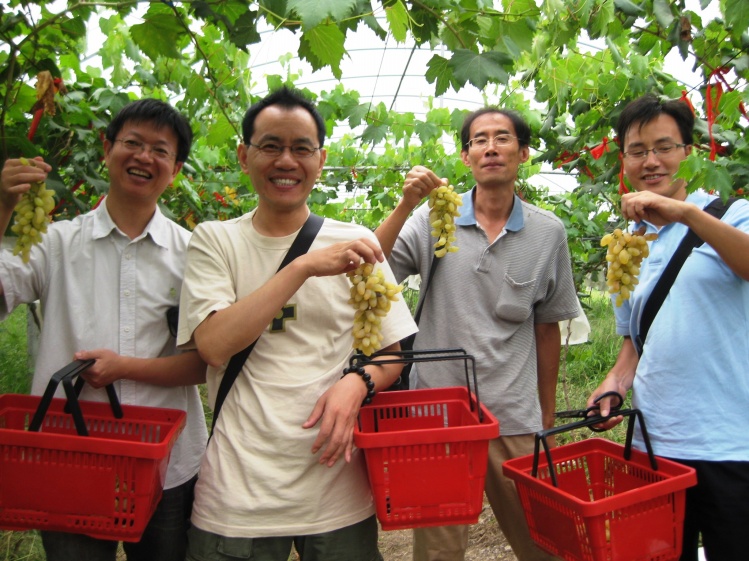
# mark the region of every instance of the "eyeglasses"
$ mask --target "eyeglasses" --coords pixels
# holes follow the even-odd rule
[[[135,139],[116,139],[115,142],[119,142],[129,152],[141,154],[148,148],[150,153],[155,159],[167,161],[176,158],[176,154],[163,147],[146,143]]]
[[[265,142],[267,143],[259,144],[249,143],[248,145],[253,147],[260,151],[265,156],[273,158],[276,158],[281,156],[287,147],[294,158],[308,158],[313,156],[320,148],[301,144],[289,146],[281,145],[271,142]]]
[[[495,146],[503,146],[510,145],[517,137],[510,134],[501,134],[492,138],[486,137],[479,137],[471,139],[468,143],[469,149],[482,150],[487,150],[492,140]]]
[[[681,148],[687,146],[685,143],[668,143],[666,144],[662,144],[650,149],[641,149],[639,148],[622,153],[624,157],[633,160],[645,160],[651,151],[656,157],[669,155],[676,148]]]

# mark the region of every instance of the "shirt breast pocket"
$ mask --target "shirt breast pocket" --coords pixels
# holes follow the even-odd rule
[[[528,319],[532,312],[536,283],[535,279],[524,282],[517,282],[506,274],[501,284],[498,298],[495,310],[496,315],[502,320],[515,323],[521,323]]]

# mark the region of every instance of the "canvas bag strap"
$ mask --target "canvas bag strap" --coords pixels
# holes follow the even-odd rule
[[[234,355],[230,360],[220,384],[214,408],[211,430],[212,435],[223,403],[257,341],[257,339],[248,346]],[[297,235],[279,267],[278,272],[296,258],[306,253],[309,249],[324,221],[322,217],[311,213]]]
[[[645,304],[640,319],[639,332],[634,342],[639,357],[641,356],[648,331],[677,276],[684,263],[694,248],[701,246],[705,242],[693,231],[689,229],[677,248]],[[705,207],[704,211],[713,216],[720,219],[726,211],[737,199],[729,198],[725,203],[718,197]]]

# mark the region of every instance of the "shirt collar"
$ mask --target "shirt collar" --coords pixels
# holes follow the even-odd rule
[[[455,220],[455,224],[462,226],[476,225],[477,223],[475,216],[474,201],[474,195],[476,188],[475,187],[462,195],[462,205],[460,209],[460,216]],[[524,226],[524,219],[521,199],[516,195],[514,195],[513,208],[505,226],[506,231],[520,231]]]
[[[152,218],[146,226],[143,232],[137,239],[141,239],[148,236],[159,246],[167,248],[168,239],[168,229],[167,220],[157,206]],[[100,205],[91,212],[94,220],[93,233],[93,238],[98,239],[107,237],[114,231],[119,231],[119,230],[109,214],[107,207],[107,198],[105,197]]]

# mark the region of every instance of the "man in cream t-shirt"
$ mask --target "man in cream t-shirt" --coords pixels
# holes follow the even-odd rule
[[[325,162],[324,123],[314,106],[297,92],[283,87],[249,108],[243,122],[243,142],[237,150],[242,169],[250,178],[260,200],[255,210],[236,220],[200,224],[191,241],[182,299],[178,344],[197,349],[208,365],[209,400],[212,404],[230,358],[258,339],[221,408],[201,469],[193,512],[187,559],[198,560],[221,554],[234,558],[287,561],[293,543],[304,561],[373,561],[381,559],[377,546],[377,526],[362,453],[353,447],[353,430],[358,411],[369,390],[366,380],[371,376],[375,392],[388,388],[401,372],[401,364],[366,365],[366,376],[353,372],[342,376],[352,352],[353,308],[348,304],[350,284],[346,274],[364,261],[380,266],[388,280],[395,282],[374,235],[363,227],[325,219],[308,252],[277,272],[279,265],[310,214],[305,202]],[[416,330],[406,304],[400,299],[382,320],[383,350],[399,350],[399,341]]]

